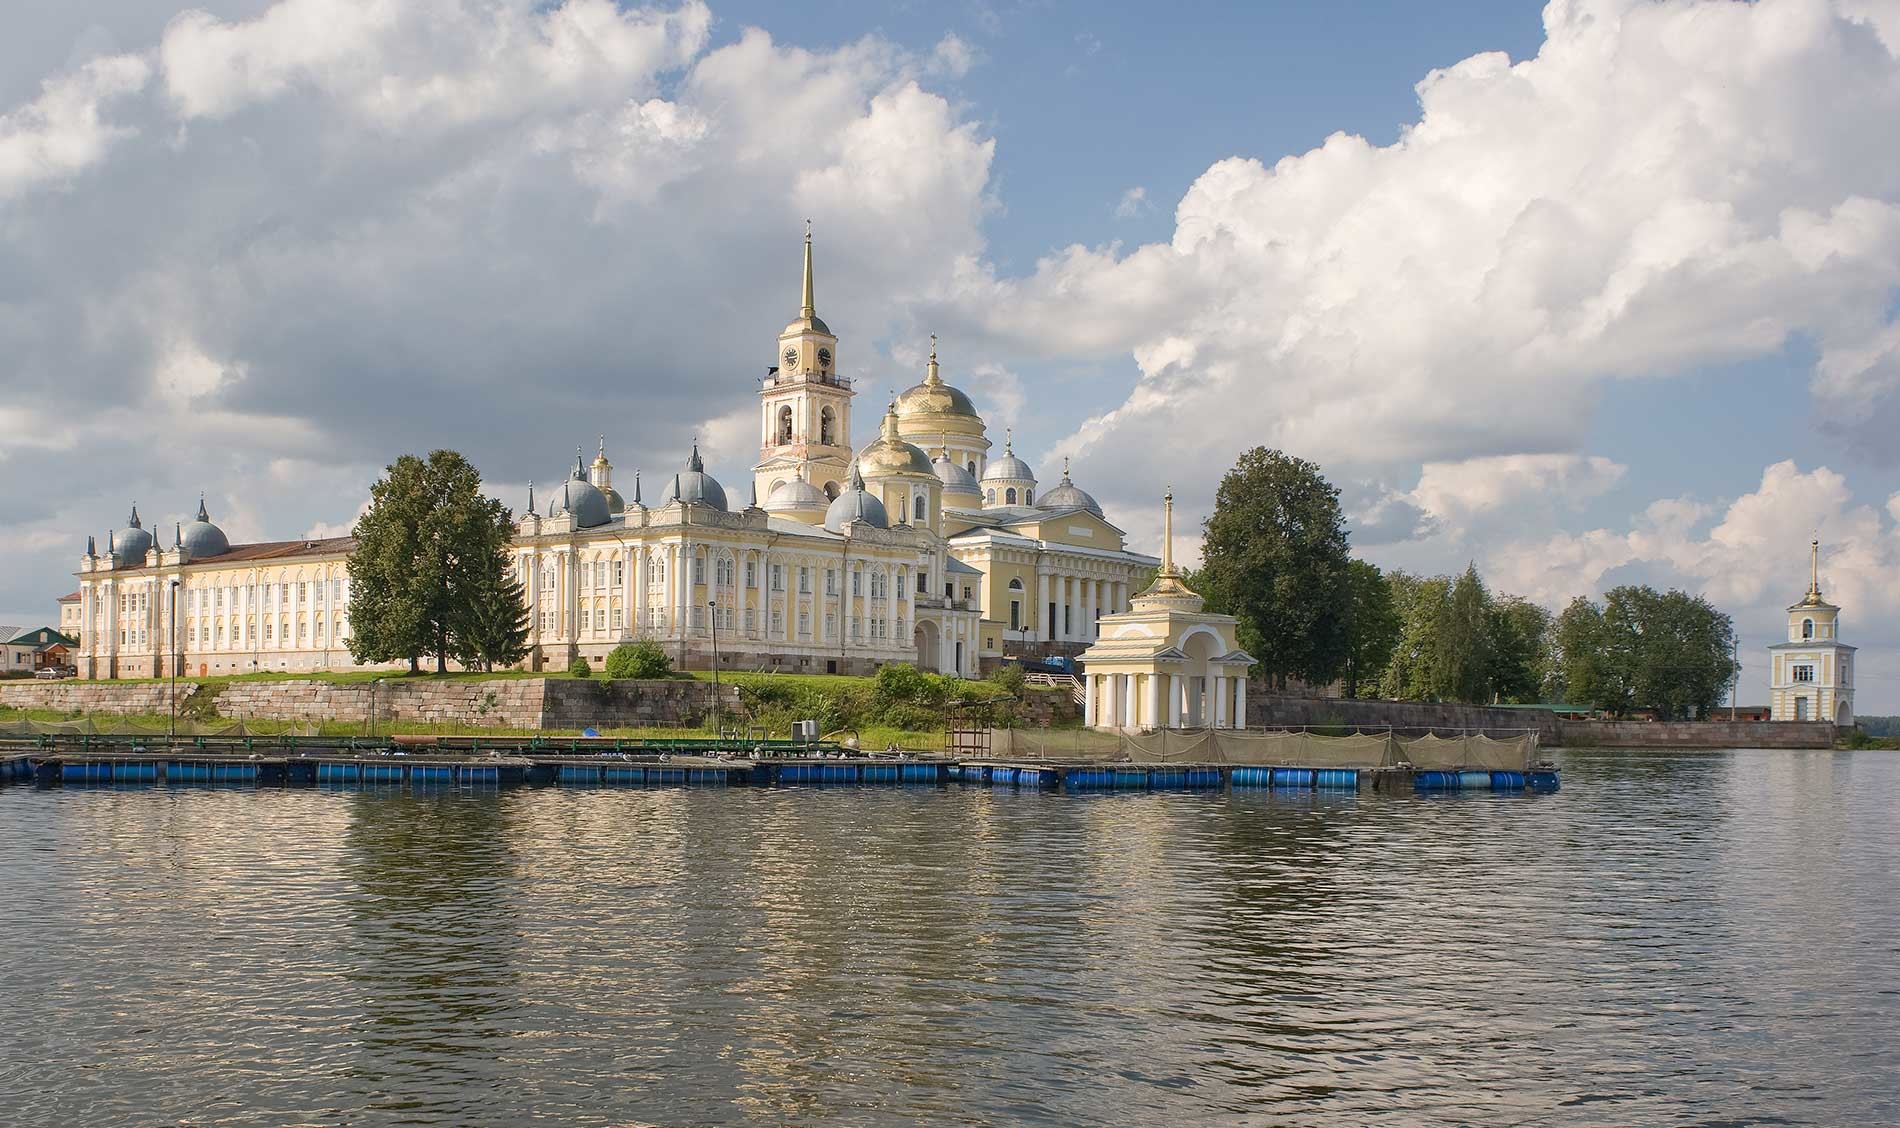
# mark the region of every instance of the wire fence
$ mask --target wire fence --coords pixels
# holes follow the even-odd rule
[[[1015,730],[993,731],[989,754],[991,758],[1236,764],[1371,768],[1407,765],[1423,769],[1480,768],[1494,770],[1523,770],[1536,759],[1538,744],[1535,732],[1500,739],[1477,734],[1401,736],[1394,732],[1323,735],[1305,731],[1163,730],[1132,735],[1092,730]]]

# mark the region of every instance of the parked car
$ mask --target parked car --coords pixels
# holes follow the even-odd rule
[[[70,667],[55,666],[43,668],[35,672],[34,677],[40,679],[61,679],[75,676],[77,669]]]

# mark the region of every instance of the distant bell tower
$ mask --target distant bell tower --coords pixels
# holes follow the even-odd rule
[[[1856,648],[1838,642],[1840,608],[1825,601],[1818,583],[1819,538],[1811,542],[1811,583],[1804,598],[1788,608],[1788,641],[1771,646],[1771,719],[1775,721],[1830,721],[1843,726],[1853,724],[1853,659]]]
[[[802,473],[805,479],[834,498],[847,478],[853,450],[850,438],[850,409],[853,392],[849,379],[840,374],[836,337],[816,314],[810,224],[806,223],[800,314],[779,334],[776,365],[769,369],[761,384],[761,457],[755,468],[755,483],[761,504]]]

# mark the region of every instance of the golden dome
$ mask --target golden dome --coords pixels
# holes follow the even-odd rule
[[[979,418],[971,399],[962,391],[943,382],[940,375],[933,334],[932,345],[925,380],[903,392],[896,400],[895,408],[900,415],[907,416],[920,413],[959,415]]]
[[[858,455],[858,462],[864,474],[871,477],[906,473],[935,478],[935,472],[930,459],[923,450],[902,439],[899,433],[895,402],[884,416],[881,436],[862,449]]]

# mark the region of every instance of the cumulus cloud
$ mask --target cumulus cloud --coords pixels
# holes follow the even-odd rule
[[[1567,504],[1599,495],[1621,482],[1628,468],[1604,457],[1563,454],[1520,454],[1478,457],[1455,462],[1426,462],[1410,498],[1429,516],[1463,523],[1476,516],[1530,500]]]
[[[1658,376],[1778,351],[1797,334],[1818,345],[1815,391],[1825,402],[1894,401],[1891,294],[1900,283],[1900,80],[1886,9],[1801,0],[1754,4],[1557,0],[1545,9],[1546,42],[1534,59],[1474,55],[1419,82],[1420,116],[1389,146],[1338,133],[1317,149],[1270,164],[1241,156],[1212,164],[1177,204],[1171,240],[1134,248],[1073,246],[1047,256],[1027,278],[1002,278],[980,261],[967,261],[943,300],[1024,352],[1136,357],[1142,377],[1123,403],[1081,424],[1074,438],[1090,480],[1121,501],[1162,472],[1202,484],[1203,498],[1239,450],[1263,442],[1317,460],[1340,476],[1401,476],[1408,465],[1550,455],[1572,458],[1585,444],[1605,381]]]
[[[847,375],[882,382],[891,368],[874,347],[957,262],[981,255],[993,143],[928,81],[973,66],[976,53],[953,41],[913,53],[875,35],[819,51],[750,29],[713,48],[704,3],[624,10],[609,0],[277,0],[243,16],[179,13],[154,42],[50,76],[35,99],[0,111],[0,391],[0,416],[33,441],[0,443],[0,473],[17,476],[38,451],[84,451],[70,489],[0,495],[0,525],[26,553],[0,582],[0,606],[36,607],[69,569],[87,534],[120,522],[131,496],[155,522],[190,515],[200,490],[233,537],[270,539],[348,525],[370,480],[399,452],[462,448],[517,507],[528,478],[552,479],[602,430],[621,476],[671,469],[700,431],[736,489],[756,452],[752,394],[796,305],[802,220],[816,223],[820,309],[847,334],[837,361]]]
[[[0,202],[38,186],[61,183],[103,159],[113,143],[133,134],[133,129],[104,119],[105,104],[141,90],[148,82],[151,68],[145,59],[134,55],[114,55],[91,60],[72,72],[46,80],[36,101],[0,116]]]
[[[1147,200],[1147,192],[1144,186],[1135,186],[1125,190],[1112,211],[1116,219],[1132,219],[1148,211],[1150,206]]]

